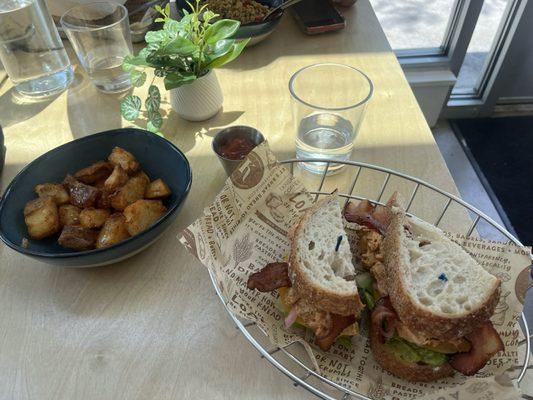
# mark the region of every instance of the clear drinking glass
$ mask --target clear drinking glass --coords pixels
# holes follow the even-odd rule
[[[122,70],[122,64],[124,57],[132,53],[132,46],[127,8],[121,5],[111,2],[96,2],[76,6],[68,10],[61,18],[61,24],[75,50],[80,61],[87,72],[91,80],[99,90],[106,92],[119,92],[129,89],[131,85],[128,73]]]
[[[341,161],[345,161],[349,159],[353,149],[353,144],[364,116],[365,110],[373,92],[373,85],[370,79],[361,71],[350,66],[333,63],[322,63],[305,67],[296,72],[289,81],[289,88],[292,99],[293,116],[296,127],[296,155],[298,159],[307,158],[335,159]],[[320,173],[325,169],[325,163],[304,163],[303,167],[312,172]],[[331,164],[328,172],[334,172],[342,168],[342,164]]]
[[[44,0],[0,0],[0,59],[16,90],[25,96],[38,97],[49,96],[64,90],[69,86],[73,78],[73,71],[68,57],[48,9]]]

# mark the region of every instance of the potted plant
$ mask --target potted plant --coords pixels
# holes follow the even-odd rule
[[[199,0],[194,5],[188,3],[191,8],[191,12],[184,10],[184,17],[178,21],[170,18],[170,4],[163,9],[156,5],[156,9],[163,16],[155,20],[164,23],[162,30],[146,32],[145,39],[147,45],[135,56],[127,56],[123,62],[123,69],[129,72],[133,87],[143,86],[147,80],[146,68],[154,68],[154,77],[148,90],[148,96],[145,101],[146,115],[148,120],[147,127],[150,131],[158,132],[162,124],[162,118],[159,110],[161,97],[158,87],[152,84],[155,78],[164,78],[165,89],[170,91],[170,102],[172,107],[182,118],[193,121],[205,120],[214,116],[222,106],[223,98],[220,86],[213,70],[230,62],[239,56],[250,39],[238,41],[229,38],[236,32],[240,25],[239,21],[224,19],[215,19],[219,16],[199,5]],[[142,104],[140,97],[128,94],[121,103],[121,112],[125,119],[133,121],[139,117]]]

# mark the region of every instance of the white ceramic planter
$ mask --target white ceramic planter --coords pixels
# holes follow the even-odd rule
[[[202,121],[210,118],[217,114],[223,103],[223,95],[217,78],[215,73],[212,69],[209,73],[190,84],[183,85],[175,89],[170,90],[170,100],[172,108],[183,118],[190,121]]]

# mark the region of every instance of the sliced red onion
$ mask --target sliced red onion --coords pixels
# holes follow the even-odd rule
[[[290,328],[296,321],[298,317],[297,307],[293,307],[285,318],[284,322],[285,326],[285,328]]]
[[[390,317],[388,316],[383,319],[381,324],[379,325],[380,327],[380,332],[383,337],[387,339],[392,338],[395,332],[396,319],[395,316]]]
[[[397,316],[395,312],[384,305],[382,300],[382,304],[379,305],[373,310],[371,318],[373,326],[380,330],[379,331],[381,336],[386,339],[390,338],[394,335],[397,321]]]

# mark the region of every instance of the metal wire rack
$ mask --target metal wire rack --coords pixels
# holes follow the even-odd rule
[[[490,227],[514,244],[521,246],[520,241],[491,218],[459,198],[433,185],[416,178],[390,169],[361,162],[349,161],[342,162],[330,159],[291,159],[280,162],[289,166],[291,173],[294,174],[294,165],[301,163],[314,163],[322,169],[317,190],[309,192],[315,195],[315,201],[322,195],[326,195],[330,193],[322,190],[332,165],[344,164],[344,168],[352,168],[353,176],[348,193],[339,193],[347,202],[351,199],[360,200],[366,199],[375,204],[383,204],[382,200],[393,177],[397,180],[395,190],[399,187],[402,193],[410,193],[406,205],[406,212],[412,215],[417,215],[410,211],[422,188],[437,193],[446,199],[434,222],[435,226],[442,225],[445,221],[451,206],[458,206],[473,218],[464,235],[471,236],[482,221],[486,222]],[[294,386],[300,386],[322,399],[333,400],[346,400],[350,399],[373,400],[362,394],[348,389],[322,376],[312,365],[301,344],[295,343],[285,347],[278,347],[271,344],[265,331],[253,322],[241,320],[230,310],[213,274],[210,270],[210,278],[219,297],[236,326],[250,343],[259,351],[261,358],[264,358],[293,381]],[[381,174],[383,178],[378,195],[374,200],[357,194],[356,186],[361,176],[365,171],[375,171]],[[516,379],[519,384],[528,370],[531,347],[531,334],[525,317],[522,312],[521,319],[525,338],[520,344],[526,346],[523,364],[513,368],[520,371]],[[533,399],[527,395],[523,395],[525,399]],[[402,186],[409,189],[402,190]]]

